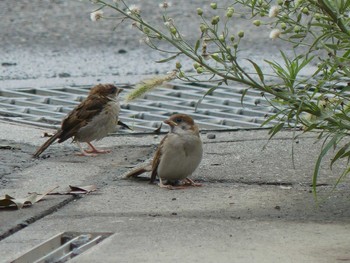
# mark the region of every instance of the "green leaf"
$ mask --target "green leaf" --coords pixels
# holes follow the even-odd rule
[[[244,98],[248,91],[248,89],[244,89],[241,97],[241,103],[243,107],[243,102]]]
[[[336,134],[323,148],[320,154],[319,155],[315,165],[315,169],[314,169],[312,185],[313,185],[313,190],[316,200],[317,198],[317,188],[316,190],[317,183],[317,179],[319,174],[321,162],[323,158],[334,145],[336,144],[339,137],[339,134]]]
[[[219,84],[223,82],[221,82],[216,86],[212,87],[208,90],[207,91],[203,96],[204,97],[200,98],[196,104],[195,110],[196,112],[199,105],[207,95],[210,95],[217,87],[218,89],[218,86],[222,84]]]
[[[307,36],[304,34],[296,34],[289,37],[291,39],[297,39],[304,38]]]
[[[197,41],[195,45],[195,51],[193,52],[197,53],[197,51],[200,46],[200,40],[197,40]]]
[[[178,53],[175,55],[165,59],[156,61],[156,63],[164,63],[172,60],[179,56],[181,53],[180,51],[179,53]]]
[[[246,59],[251,63],[252,63],[262,83],[263,81],[264,83],[264,77],[263,73],[261,69],[255,62],[250,59]]]
[[[269,140],[276,134],[284,127],[284,122],[280,123],[274,126],[269,132],[270,135],[271,133]]]
[[[350,152],[346,152],[350,145],[350,141],[349,143],[345,144],[336,154],[332,160],[330,166],[332,169],[333,164],[340,158],[346,157],[345,153],[346,154]]]

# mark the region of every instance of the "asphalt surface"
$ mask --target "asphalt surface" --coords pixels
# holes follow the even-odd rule
[[[30,207],[19,210],[0,210],[0,262],[9,262],[58,233],[71,231],[86,232],[108,232],[112,235],[96,246],[74,258],[72,262],[343,262],[350,261],[349,182],[345,180],[332,192],[333,184],[346,164],[338,164],[330,171],[328,160],[323,164],[317,187],[320,203],[316,203],[311,187],[313,169],[321,147],[315,135],[301,136],[296,142],[291,131],[283,131],[268,143],[267,130],[253,131],[215,132],[215,139],[208,139],[206,132],[201,135],[204,142],[204,159],[192,178],[197,181],[202,182],[203,186],[184,190],[170,191],[148,184],[147,180],[124,180],[122,175],[136,165],[151,157],[163,135],[124,135],[110,136],[97,143],[99,147],[112,149],[112,153],[92,158],[84,158],[73,155],[77,148],[69,143],[51,145],[44,158],[33,160],[30,155],[46,140],[42,136],[46,129],[0,121],[0,196],[7,194],[16,197],[25,197],[31,192],[42,193],[57,186],[54,192],[65,193],[69,185],[79,186],[96,185],[98,191],[85,195],[51,195]],[[5,0],[0,2],[1,32],[0,48],[4,51],[1,60],[0,87],[13,88],[73,84],[94,84],[98,82],[135,83],[145,75],[168,72],[172,64],[157,64],[153,62],[163,56],[139,44],[139,35],[128,27],[119,27],[112,32],[114,25],[106,23],[91,23],[88,13],[94,8],[85,1],[15,1]],[[210,1],[180,1],[173,4],[173,15],[184,15],[180,22],[191,30],[195,27],[192,23],[195,8]],[[261,54],[257,54],[255,42],[259,37],[251,30],[253,39],[247,45],[247,57],[273,54],[274,45],[261,45]],[[158,12],[149,2],[144,12],[151,17]],[[294,152],[294,166],[292,159],[292,148]]]

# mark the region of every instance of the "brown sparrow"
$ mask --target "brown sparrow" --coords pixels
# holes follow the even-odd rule
[[[135,177],[143,173],[143,172],[152,171],[151,178],[151,182],[154,182],[158,175],[159,181],[159,186],[170,189],[179,189],[184,188],[184,185],[176,186],[170,185],[180,180],[183,180],[193,186],[200,186],[187,177],[193,173],[200,163],[203,155],[202,142],[199,135],[199,129],[191,117],[185,114],[175,114],[163,122],[170,126],[170,130],[160,143],[153,159],[152,163],[135,169],[126,175],[126,177]],[[167,181],[167,185],[163,183],[163,179]]]
[[[37,157],[44,151],[58,138],[58,143],[61,143],[72,137],[77,144],[81,151],[81,156],[95,156],[99,153],[104,153],[111,152],[108,150],[97,150],[90,142],[94,140],[99,140],[105,137],[108,133],[113,131],[116,129],[118,122],[118,117],[120,109],[120,105],[117,96],[123,89],[117,87],[111,84],[98,84],[91,89],[86,99],[84,100],[67,115],[62,122],[60,129],[34,153],[33,157]],[[80,142],[86,142],[90,148],[89,150],[85,150],[81,147]]]

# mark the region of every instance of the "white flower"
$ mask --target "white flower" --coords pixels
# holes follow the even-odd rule
[[[135,5],[130,5],[128,8],[129,11],[126,13],[130,15],[133,14],[140,14],[140,10],[139,6]]]
[[[170,18],[165,22],[164,23],[164,24],[167,28],[168,27],[174,26],[174,20],[171,18]]]
[[[270,33],[269,37],[272,39],[275,39],[280,37],[281,33],[282,32],[278,29],[273,29]]]
[[[99,11],[92,12],[90,16],[90,17],[92,21],[96,21],[102,18],[103,14],[103,11],[101,10],[97,10]]]
[[[276,6],[272,6],[269,11],[269,17],[271,18],[275,17],[279,14],[280,8],[280,6],[274,5]]]
[[[149,37],[145,37],[139,40],[140,44],[150,44],[151,42]]]
[[[160,3],[159,6],[160,8],[164,8],[165,9],[171,6],[171,3],[169,2],[162,2],[164,3]]]

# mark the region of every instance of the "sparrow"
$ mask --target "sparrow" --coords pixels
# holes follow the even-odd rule
[[[203,151],[201,138],[200,138],[198,125],[196,125],[191,117],[185,114],[175,114],[163,122],[170,126],[170,131],[161,141],[156,151],[153,159],[150,163],[136,168],[124,176],[127,177],[136,177],[142,173],[150,171],[151,173],[151,184],[155,181],[157,176],[159,179],[159,187],[170,189],[183,189],[186,185],[199,186],[201,185],[188,178],[196,169],[199,165],[202,159]],[[184,181],[184,184],[178,186],[172,185],[179,181]],[[166,185],[164,182],[166,179]]]
[[[120,105],[118,99],[118,95],[123,89],[117,87],[112,84],[98,84],[91,89],[86,99],[85,99],[68,114],[62,121],[61,128],[36,151],[32,156],[36,158],[50,146],[54,141],[58,140],[58,143],[61,143],[72,137],[74,142],[76,142],[81,151],[81,156],[95,156],[99,153],[106,153],[111,151],[109,150],[99,150],[94,147],[91,142],[95,140],[100,140],[105,137],[108,133],[113,131],[117,128],[117,124],[121,122],[118,119],[120,109]],[[90,148],[89,150],[84,150],[79,142],[84,142],[88,144]]]

